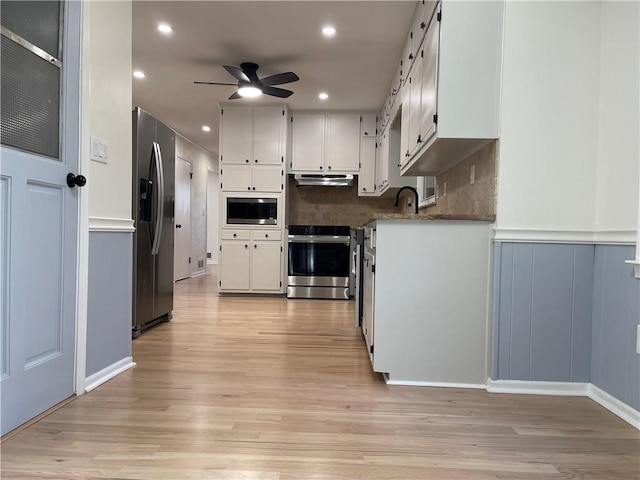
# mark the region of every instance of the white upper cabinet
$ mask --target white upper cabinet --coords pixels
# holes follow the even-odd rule
[[[285,109],[280,106],[255,106],[253,113],[253,160],[254,164],[276,164],[280,165],[284,163],[284,143],[286,123]]]
[[[352,173],[357,174],[359,170],[361,129],[360,124],[361,114],[341,113],[297,113],[292,116],[292,157],[290,167],[290,173]]]
[[[291,172],[320,172],[324,170],[325,147],[325,114],[312,113],[301,113],[293,115],[292,140],[292,156],[290,168]]]
[[[358,177],[358,194],[361,196],[369,196],[376,195],[376,179],[377,147],[376,149],[377,142],[376,138],[363,137],[361,140],[360,151],[360,171]]]
[[[241,106],[242,107],[226,106],[221,109],[220,124],[220,149],[221,161],[228,164],[247,164],[251,162],[252,152],[252,112],[251,107]]]
[[[284,164],[286,137],[286,128],[287,110],[285,106],[230,106],[226,105],[221,108],[220,123],[220,140],[221,164],[257,164],[280,165]]]
[[[377,116],[374,114],[366,114],[362,116],[361,129],[361,133],[362,137],[375,138],[377,134]]]
[[[408,38],[410,45],[418,44],[419,48],[414,53],[414,62],[403,88],[411,84],[411,95],[403,94],[402,115],[403,142],[402,174],[412,176],[439,175],[499,136],[498,112],[504,2],[483,2],[442,0],[433,11],[433,2],[419,3],[412,27],[413,35]],[[424,36],[419,43],[415,35],[418,28]]]
[[[358,114],[327,114],[327,151],[325,159],[325,171],[329,172],[350,173],[358,173],[359,169],[360,141],[360,134],[361,130],[360,125],[361,116]]]

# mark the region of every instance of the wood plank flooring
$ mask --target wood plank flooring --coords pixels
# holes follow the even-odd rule
[[[408,480],[563,479],[630,480],[640,478],[640,433],[588,398],[490,394],[479,390],[386,386],[379,374],[373,374],[360,332],[353,325],[353,302],[295,300],[267,297],[217,297],[215,273],[177,283],[173,321],[146,332],[133,343],[133,354],[138,366],[75,400],[2,443],[1,478],[42,479],[106,479],[323,480]]]

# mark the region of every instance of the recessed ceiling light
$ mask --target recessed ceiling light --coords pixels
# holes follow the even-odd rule
[[[328,95],[326,92],[321,92],[320,94],[319,92],[318,98],[322,100],[327,100],[329,96]]]
[[[336,33],[336,29],[332,26],[325,26],[322,30],[323,35],[327,37],[331,37],[335,35]]]
[[[172,33],[173,32],[173,28],[170,25],[166,24],[159,24],[157,27],[158,30],[162,33],[166,35],[168,35]]]
[[[145,78],[145,73],[141,71],[134,71],[133,74],[134,77],[140,79]]]
[[[245,87],[240,87],[238,90],[238,94],[243,97],[250,97],[248,98],[260,96],[262,92],[259,88],[251,86],[243,86]]]
[[[202,130],[205,132],[210,132],[211,130],[211,129],[208,125],[204,125],[203,127],[202,125]]]

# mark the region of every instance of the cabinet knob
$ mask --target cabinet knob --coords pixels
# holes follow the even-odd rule
[[[268,234],[265,234],[265,238],[268,238]]]
[[[255,158],[254,163],[258,163],[258,160],[256,159]]]
[[[234,238],[238,236],[237,235],[235,232],[233,235]]]
[[[247,243],[246,245],[245,243],[245,249],[249,248],[248,247]]]
[[[320,166],[320,170],[324,169],[323,168],[323,166]]]
[[[254,245],[254,249],[257,249],[257,245],[255,243]]]
[[[366,190],[366,186],[365,188],[364,186],[362,190],[366,192],[367,188]]]
[[[255,187],[252,187],[252,190],[255,190]]]
[[[245,162],[248,163],[249,163],[249,159],[246,159]]]
[[[422,142],[421,135],[418,135],[417,142],[417,143],[421,143]]]
[[[331,166],[328,166],[329,171],[331,168]]]
[[[251,190],[251,187],[248,187],[248,190]]]

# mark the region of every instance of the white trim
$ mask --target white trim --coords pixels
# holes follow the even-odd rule
[[[640,260],[628,260],[624,263],[630,264],[634,266],[634,272],[635,278],[640,278]]]
[[[132,362],[132,357],[129,356],[93,374],[86,378],[85,383],[85,393],[89,392],[123,372],[136,366],[136,363]]]
[[[496,228],[493,237],[494,241],[513,242],[559,243],[577,243],[627,245],[634,245],[636,241],[636,233],[634,230],[600,231],[572,231],[550,230],[539,230]]]
[[[193,272],[190,276],[190,278],[192,278],[204,275],[206,274],[206,270],[200,270]]]
[[[91,182],[86,186],[79,190],[78,233],[78,249],[77,254],[78,268],[76,288],[76,310],[75,372],[74,391],[76,395],[84,394],[85,388],[87,337],[88,309],[89,230],[89,191]],[[90,31],[89,27],[90,17],[90,2],[81,2],[81,18],[80,73],[79,126],[79,172],[85,174],[90,170],[90,56]]]
[[[640,431],[640,411],[636,410],[622,402],[593,384],[589,384],[588,397],[625,421]]]
[[[504,380],[494,380],[489,378],[487,381],[486,390],[490,393],[526,394],[537,395],[568,396],[587,396],[590,384],[583,382],[554,382],[532,381]]]
[[[94,232],[129,232],[131,233],[135,231],[134,223],[134,219],[118,218],[96,217],[89,217],[89,231]]]
[[[490,393],[525,394],[540,395],[565,396],[585,396],[599,404],[640,431],[640,412],[622,402],[593,384],[586,382],[548,382],[528,381],[506,380],[497,380],[487,379],[486,390]]]
[[[483,384],[458,383],[452,382],[435,382],[413,381],[395,380],[391,380],[387,374],[383,374],[383,377],[387,385],[402,386],[434,387],[455,388],[481,389],[485,389],[487,387]]]
[[[218,263],[218,261],[217,260],[209,259],[211,258],[207,259],[207,265],[217,265]]]

